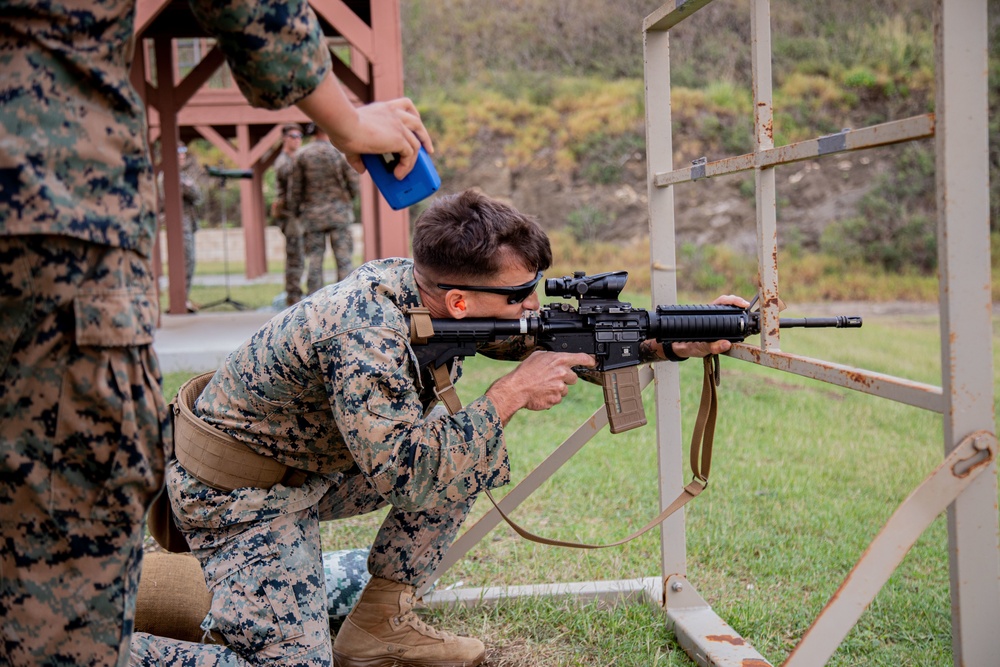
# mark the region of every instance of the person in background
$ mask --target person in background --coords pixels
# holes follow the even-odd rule
[[[190,301],[190,295],[196,264],[196,250],[195,235],[199,226],[199,210],[203,201],[202,191],[200,182],[201,176],[201,168],[195,156],[190,152],[186,146],[182,145],[177,148],[180,166],[180,180],[182,199],[182,216],[185,259],[185,295],[187,312],[197,312],[197,307]]]
[[[276,191],[276,197],[272,205],[272,215],[285,238],[285,283],[286,305],[291,306],[298,302],[303,296],[301,284],[305,261],[303,232],[298,217],[292,214],[288,206],[288,194],[290,187],[294,154],[301,147],[303,134],[302,127],[297,123],[287,123],[282,128],[282,149],[274,163]]]
[[[294,157],[288,200],[289,209],[301,222],[304,235],[305,252],[308,264],[307,275],[307,293],[311,294],[324,286],[323,265],[328,237],[332,247],[337,267],[337,280],[343,280],[353,269],[353,238],[350,225],[354,222],[354,199],[358,192],[356,178],[343,155],[330,142],[329,138],[321,128],[317,128],[312,142],[297,151]]]
[[[120,665],[126,660],[132,632],[135,594],[141,566],[146,509],[162,487],[165,455],[172,445],[170,420],[152,342],[158,311],[151,257],[157,228],[155,183],[147,141],[145,110],[128,77],[135,41],[135,0],[53,0],[9,0],[0,4],[0,301],[0,535],[0,663],[7,665]],[[400,99],[354,108],[332,74],[331,57],[317,19],[308,4],[276,0],[191,0],[191,10],[223,51],[241,89],[253,105],[274,109],[294,104],[326,131],[356,169],[363,170],[360,153],[401,152],[397,178],[412,170],[421,144],[433,151],[429,135],[410,99]]]

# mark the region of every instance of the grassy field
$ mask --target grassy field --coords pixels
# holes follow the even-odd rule
[[[717,612],[773,664],[781,663],[897,506],[941,460],[942,420],[935,414],[725,358],[711,487],[687,509],[688,578]],[[661,610],[643,604],[609,609],[538,599],[513,601],[476,609],[426,612],[434,622],[483,638],[489,646],[488,665],[692,665],[666,628]],[[604,431],[515,512],[515,518],[534,531],[557,538],[601,542],[619,539],[657,512],[655,429],[653,424],[615,436]],[[831,665],[942,665],[951,663],[950,611],[946,526],[940,516],[922,537],[836,653]],[[445,575],[438,585],[472,587],[659,576],[659,540],[655,531],[625,546],[590,553],[527,543],[502,525]],[[798,330],[783,333],[782,349],[939,385],[939,329],[935,317],[910,316],[894,318],[868,317],[861,331]],[[580,382],[560,407],[543,413],[518,413],[506,431],[514,481],[520,480],[601,404],[600,389]],[[324,526],[324,550],[362,547],[369,544],[384,514],[380,513]],[[459,388],[465,402],[481,394],[509,365],[474,357]],[[700,364],[687,362],[681,369],[684,434],[690,434],[700,388]],[[165,392],[170,396],[185,377],[166,377]],[[643,398],[652,423],[654,394],[649,388]],[[485,500],[475,507],[473,521],[489,508]]]

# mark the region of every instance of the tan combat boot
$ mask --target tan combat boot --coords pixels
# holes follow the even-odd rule
[[[334,641],[333,650],[336,667],[390,667],[396,665],[406,665],[436,667],[476,667],[485,658],[485,646],[478,640],[437,630],[420,620],[412,610],[415,603],[415,591],[413,587],[374,576],[366,586],[354,608],[345,620]]]

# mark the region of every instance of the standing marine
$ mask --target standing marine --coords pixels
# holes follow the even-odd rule
[[[323,262],[328,237],[332,247],[337,267],[337,281],[343,280],[353,269],[353,238],[350,227],[354,222],[354,199],[358,192],[356,177],[343,156],[330,142],[329,138],[321,129],[317,129],[314,141],[300,149],[295,155],[288,198],[288,208],[301,222],[304,235],[305,252],[308,263],[307,276],[307,293],[311,294],[323,286]]]
[[[171,426],[152,340],[159,312],[152,258],[157,227],[155,181],[148,147],[144,105],[129,79],[134,52],[136,0],[6,0],[0,6],[0,397],[0,663],[5,666],[122,665],[128,656],[142,555],[146,510],[161,489]],[[410,99],[354,107],[332,74],[330,54],[319,22],[307,3],[276,0],[190,0],[191,10],[222,49],[244,94],[256,106],[277,108],[294,104],[328,131],[356,166],[362,153],[404,152],[404,173],[413,167],[421,143],[431,149],[429,136]]]
[[[301,126],[297,123],[287,123],[282,128],[282,148],[274,163],[276,192],[276,197],[272,206],[272,215],[285,238],[285,283],[286,305],[291,306],[298,302],[303,296],[301,284],[305,261],[303,231],[298,217],[293,215],[288,205],[288,194],[290,189],[294,154],[301,146],[303,134]]]

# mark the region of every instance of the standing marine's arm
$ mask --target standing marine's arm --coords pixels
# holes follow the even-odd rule
[[[300,206],[303,201],[305,185],[305,170],[302,162],[299,158],[300,153],[298,151],[292,159],[285,204],[285,208],[292,216],[297,217],[300,215]]]
[[[253,106],[275,109],[295,104],[313,92],[330,74],[332,60],[317,18],[305,0],[190,0],[192,11],[201,25],[217,39],[241,91]]]
[[[288,184],[290,179],[292,162],[290,158],[283,153],[284,158],[279,161],[275,171],[275,185],[276,199],[284,203],[287,202],[288,194]]]

